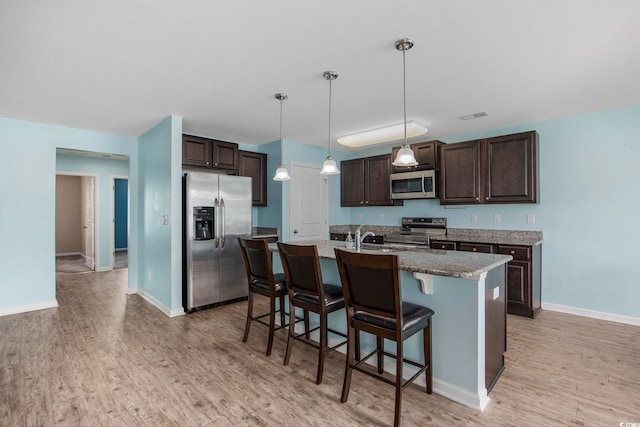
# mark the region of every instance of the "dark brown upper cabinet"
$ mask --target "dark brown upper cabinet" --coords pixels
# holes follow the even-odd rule
[[[440,141],[435,140],[426,142],[411,144],[410,146],[418,162],[417,166],[408,167],[404,166],[392,166],[392,173],[426,170],[434,169],[439,170],[440,166],[438,161],[439,149],[437,148],[444,144]],[[401,147],[394,147],[392,150],[392,160],[396,158],[397,153]]]
[[[239,163],[238,174],[242,176],[252,177],[252,202],[253,206],[267,206],[267,154],[250,152],[239,150]]]
[[[212,169],[220,169],[232,171],[237,171],[239,162],[238,145],[234,143],[189,135],[183,135],[182,160],[183,165],[197,167]]]
[[[532,131],[474,141],[443,145],[440,149],[440,204],[525,203],[537,203],[538,192],[537,133]]]
[[[440,149],[440,204],[472,204],[481,203],[481,141],[470,141],[460,143],[443,145]]]
[[[484,141],[485,188],[484,197],[485,203],[537,203],[537,135],[535,131],[490,138]]]
[[[403,205],[401,201],[391,199],[390,189],[391,158],[389,154],[342,161],[340,166],[341,172],[341,207],[368,206],[380,206]]]

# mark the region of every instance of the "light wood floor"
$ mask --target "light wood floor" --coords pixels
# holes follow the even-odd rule
[[[170,319],[137,295],[125,295],[127,268],[110,272],[58,276],[57,296],[60,308],[0,317],[0,426],[74,425],[155,426],[161,425],[248,426],[317,426],[390,425],[393,418],[393,388],[355,372],[348,403],[340,404],[344,357],[342,353],[331,354],[326,361],[323,385],[315,386],[316,352],[307,346],[295,345],[289,367],[282,364],[286,338],[284,329],[278,332],[271,357],[265,357],[266,328],[254,324],[247,344],[242,341],[246,301]],[[631,326],[543,311],[535,321],[509,315],[507,369],[493,390],[488,408],[482,414],[413,385],[403,395],[402,424],[406,426],[442,425],[529,426],[552,425],[587,425],[618,426],[622,422],[640,422],[640,328]]]

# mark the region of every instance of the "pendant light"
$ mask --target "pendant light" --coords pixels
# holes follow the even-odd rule
[[[331,95],[332,81],[338,78],[338,74],[336,71],[326,71],[322,74],[324,78],[329,81],[329,117],[328,124],[329,122],[328,131],[328,154],[323,164],[320,174],[325,175],[339,174],[340,172],[335,161],[331,155]]]
[[[407,142],[407,130],[406,107],[406,75],[405,56],[405,52],[413,47],[414,41],[409,38],[401,38],[394,43],[397,50],[401,50],[403,54],[403,97],[404,105],[403,103],[404,117],[404,144],[398,152],[395,159],[392,163],[395,166],[414,166],[418,165],[412,150]]]
[[[283,154],[283,149],[282,126],[282,111],[283,101],[289,97],[286,93],[276,93],[274,97],[280,101],[280,152],[281,162],[275,173],[273,180],[276,181],[287,181],[291,179],[290,175],[285,167],[282,162]]]

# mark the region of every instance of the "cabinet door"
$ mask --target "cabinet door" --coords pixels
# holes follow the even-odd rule
[[[537,203],[537,190],[536,131],[528,132],[486,139],[484,146],[484,155],[485,159],[484,178],[485,186],[484,195],[486,203]]]
[[[365,163],[364,158],[341,161],[340,167],[341,171],[340,177],[341,181],[341,207],[347,207],[360,206],[364,205],[365,196],[364,173],[364,165]]]
[[[213,140],[212,152],[213,167],[219,169],[237,170],[239,161],[238,148],[237,144],[229,142]]]
[[[514,310],[514,314],[520,314],[518,310],[531,311],[531,289],[529,280],[531,263],[522,261],[510,261],[507,265],[507,298],[508,310],[510,313]]]
[[[209,139],[187,135],[183,135],[182,142],[182,163],[185,165],[210,168],[212,167],[212,143]]]
[[[267,155],[262,153],[258,153],[243,151],[239,151],[239,176],[247,176],[252,178],[252,202],[253,206],[267,206],[267,175],[266,171],[267,167]]]
[[[481,197],[481,141],[471,141],[462,143],[450,144],[441,146],[440,151],[440,204],[475,204],[480,203]]]
[[[365,171],[364,175],[365,181],[365,206],[385,206],[394,205],[390,193],[391,155],[381,155],[365,158]]]

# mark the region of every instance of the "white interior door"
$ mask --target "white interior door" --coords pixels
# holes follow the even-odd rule
[[[94,271],[95,267],[95,214],[94,210],[95,198],[95,178],[83,176],[81,182],[81,206],[82,212],[81,216],[83,236],[83,252],[87,267]]]
[[[328,178],[320,173],[321,168],[317,166],[291,163],[290,196],[290,235],[289,239],[291,242],[318,239],[327,240],[329,235],[328,214]]]

